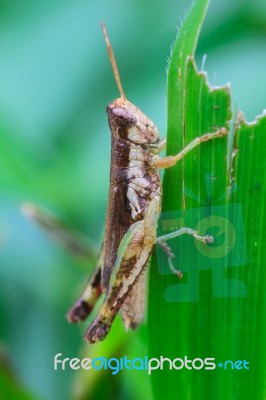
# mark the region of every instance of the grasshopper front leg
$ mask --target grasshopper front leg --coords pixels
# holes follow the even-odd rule
[[[156,233],[158,217],[160,210],[160,196],[156,194],[148,205],[144,219],[131,225],[121,242],[119,247],[117,256],[110,280],[109,287],[102,307],[98,315],[89,328],[85,335],[86,340],[93,343],[104,339],[108,332],[115,317],[125,300],[127,296],[144,270],[147,264],[156,240]]]
[[[212,133],[207,133],[201,136],[197,137],[177,154],[173,156],[159,157],[154,157],[154,164],[155,168],[162,169],[168,168],[173,166],[185,156],[192,150],[199,145],[204,142],[218,138],[221,138],[227,135],[228,133],[227,129],[223,128],[221,128],[216,131]]]

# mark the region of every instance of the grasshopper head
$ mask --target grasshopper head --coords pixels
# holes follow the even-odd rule
[[[107,108],[107,111],[110,128],[112,133],[115,137],[130,141],[136,144],[152,144],[157,143],[160,139],[158,130],[154,123],[139,109],[127,100],[119,98],[110,103]]]
[[[108,105],[107,110],[109,123],[113,136],[119,138],[130,141],[136,144],[153,144],[158,142],[160,138],[157,127],[154,124],[143,112],[127,100],[121,83],[118,70],[113,52],[105,26],[103,22],[101,24],[107,47],[116,82],[121,96]]]

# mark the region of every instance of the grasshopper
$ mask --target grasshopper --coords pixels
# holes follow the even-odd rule
[[[210,235],[200,236],[195,230],[188,228],[182,228],[172,233],[160,237],[156,236],[157,224],[161,208],[162,185],[159,173],[159,169],[172,167],[194,148],[203,142],[217,138],[224,137],[227,133],[226,128],[221,128],[212,133],[207,133],[196,138],[187,146],[177,154],[172,156],[160,157],[159,153],[166,147],[166,140],[161,140],[156,126],[145,114],[127,99],[123,90],[113,52],[104,23],[102,22],[102,28],[120,97],[111,102],[107,107],[108,122],[110,127],[112,148],[111,153],[110,183],[107,214],[103,245],[100,254],[96,267],[83,293],[67,314],[68,321],[75,323],[84,320],[91,312],[101,294],[105,293],[104,301],[98,315],[91,324],[85,334],[85,338],[88,342],[93,343],[103,340],[108,333],[116,315],[120,310],[126,328],[136,328],[143,318],[145,306],[145,282],[146,268],[156,242],[165,250],[170,267],[177,275],[181,276],[181,272],[175,270],[172,261],[173,255],[166,241],[182,234],[188,234],[206,243],[210,243],[214,240]]]

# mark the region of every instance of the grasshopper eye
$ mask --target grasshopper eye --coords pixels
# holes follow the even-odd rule
[[[136,124],[137,119],[136,118],[132,111],[127,108],[117,106],[117,107],[108,106],[107,108],[107,112],[109,117],[109,120],[113,122],[119,127],[123,128],[127,128],[131,127]]]

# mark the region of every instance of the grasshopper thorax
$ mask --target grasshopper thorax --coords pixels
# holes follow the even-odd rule
[[[136,144],[152,144],[157,143],[160,139],[158,130],[154,123],[139,109],[134,105],[127,100],[118,98],[108,105],[107,109],[108,119],[111,131],[114,137],[123,139],[132,142]]]

